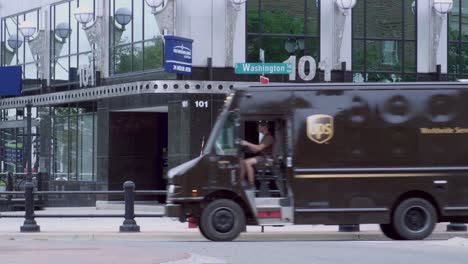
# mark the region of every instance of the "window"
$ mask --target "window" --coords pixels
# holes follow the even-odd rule
[[[95,12],[97,3],[97,0],[77,0],[63,2],[51,6],[51,20],[50,24],[51,36],[51,63],[50,68],[51,86],[67,90],[78,87],[79,80],[78,75],[78,70],[81,65],[89,65],[94,67],[92,48],[81,25],[75,19],[74,14],[79,6],[86,6]]]
[[[363,0],[358,2],[353,9],[353,78],[354,82],[377,81],[393,82],[398,81],[409,81],[416,80],[416,24],[417,0]]]
[[[1,65],[4,66],[21,65],[23,72],[23,89],[25,90],[39,88],[41,84],[40,79],[40,73],[38,70],[38,57],[33,55],[31,51],[30,42],[38,38],[38,34],[37,32],[27,40],[20,32],[18,27],[21,22],[27,20],[33,24],[38,30],[39,26],[39,10],[36,9],[31,11],[3,18],[1,24],[1,33],[2,43],[1,48],[2,58]]]
[[[111,0],[110,9],[111,16],[110,21],[111,34],[110,37],[111,47],[110,74],[113,75],[134,72],[138,72],[163,68],[163,45],[162,38],[153,14],[151,8],[146,5],[145,0]],[[121,19],[116,17],[123,13],[127,14],[131,14],[131,19]]]
[[[448,36],[449,40],[448,47],[448,73],[451,78],[468,78],[468,0],[453,0],[453,8],[448,17]]]
[[[15,109],[6,109],[0,110],[0,121],[6,124],[10,124],[11,128],[5,128],[6,126],[0,130],[0,159],[3,163],[2,172],[25,173],[28,167],[28,163],[26,151],[27,133],[26,123],[20,123],[8,122],[11,121],[15,121],[24,120],[27,113],[26,108],[19,108]],[[31,129],[32,135],[31,141],[32,153],[32,166],[33,172],[37,172],[39,164],[39,154],[40,140],[38,131],[38,127],[33,125]],[[31,110],[32,118],[34,119],[38,117],[38,109],[34,107]]]
[[[394,65],[398,63],[398,48],[397,46],[398,42],[394,41],[384,41],[382,47],[382,54],[383,54],[381,63],[384,65]]]
[[[97,138],[97,118],[94,107],[92,106],[75,107],[69,106],[51,108],[52,126],[51,151],[51,163],[52,179],[58,180],[75,181],[95,181],[97,169],[96,164]]]
[[[299,57],[306,55],[311,56],[317,61],[319,61],[319,34],[320,30],[319,19],[320,0],[293,0],[287,1],[265,0],[248,0],[247,5],[247,61],[252,62],[259,62],[259,48],[265,50],[265,62],[283,62],[291,55],[295,55]]]

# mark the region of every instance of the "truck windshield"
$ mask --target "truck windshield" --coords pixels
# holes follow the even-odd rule
[[[237,155],[237,147],[235,143],[235,120],[233,114],[229,114],[226,119],[223,126],[216,139],[215,144],[215,151],[217,155],[228,155],[230,156]]]
[[[237,147],[235,143],[235,119],[234,114],[229,112],[225,111],[219,117],[213,129],[204,151],[207,153],[213,149],[217,155],[237,155]]]

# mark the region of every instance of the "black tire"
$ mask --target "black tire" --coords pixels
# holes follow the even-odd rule
[[[199,230],[203,237],[209,240],[211,239],[205,234],[203,227],[202,229],[200,224],[198,225],[199,229]],[[200,221],[197,222],[200,223]]]
[[[426,200],[419,198],[411,198],[406,200],[405,200],[398,205],[394,212],[392,226],[397,235],[403,240],[421,240],[429,236],[434,229],[437,221],[437,214],[433,205]]]
[[[380,224],[380,228],[384,235],[391,239],[396,240],[401,240],[401,238],[396,232],[392,224]]]
[[[212,241],[231,241],[238,237],[239,234],[244,230],[245,224],[245,215],[242,208],[234,201],[225,199],[219,199],[221,200],[216,200],[208,204],[208,206],[204,208],[200,219],[199,228],[203,236]]]

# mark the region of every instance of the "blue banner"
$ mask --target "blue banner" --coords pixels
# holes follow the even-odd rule
[[[0,67],[0,96],[20,96],[22,89],[22,66],[6,66],[4,67]]]
[[[194,40],[175,36],[164,36],[165,40],[165,72],[184,74],[192,74],[192,46]]]

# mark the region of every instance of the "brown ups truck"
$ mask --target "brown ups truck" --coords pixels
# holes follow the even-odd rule
[[[468,223],[468,83],[446,83],[312,84],[292,86],[263,86],[242,88],[229,95],[201,156],[170,170],[166,212],[167,216],[196,222],[202,234],[208,239],[216,241],[233,240],[250,225],[302,225],[319,224],[334,225],[379,223],[383,233],[392,239],[407,240],[423,239],[430,235],[438,222]],[[255,191],[245,188],[239,178],[239,164],[246,155],[239,145],[240,139],[247,137],[247,128],[259,120],[269,121],[275,139],[274,154],[257,167],[256,179],[262,187]],[[266,195],[260,195],[259,189],[264,189],[266,181],[269,188]]]

